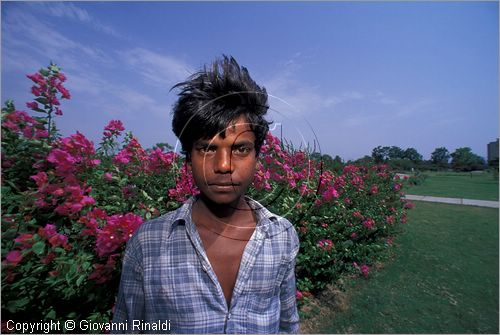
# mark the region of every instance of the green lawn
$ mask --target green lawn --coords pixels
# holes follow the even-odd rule
[[[415,208],[410,211],[408,223],[403,234],[398,238],[395,258],[383,268],[373,272],[368,280],[356,279],[347,286],[348,303],[349,307],[345,312],[338,312],[330,317],[323,318],[324,322],[315,331],[319,333],[491,333],[498,334],[499,306],[499,246],[498,209],[419,202],[415,202]]]
[[[409,194],[436,196],[458,198],[463,198],[485,200],[499,200],[499,187],[498,180],[494,180],[491,173],[456,173],[450,172],[448,173],[424,172],[427,177],[421,185],[406,187],[405,192]]]

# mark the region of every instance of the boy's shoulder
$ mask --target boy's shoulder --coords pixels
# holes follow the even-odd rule
[[[166,233],[168,235],[172,228],[174,224],[178,221],[185,221],[190,217],[191,213],[191,199],[189,199],[178,208],[170,211],[158,217],[145,222],[140,226],[134,235],[142,236],[145,235],[151,235],[159,237],[163,237]]]
[[[186,225],[190,226],[191,222],[192,206],[197,197],[191,197],[178,208],[146,222],[140,226],[131,239],[133,244],[139,243],[139,245],[150,244],[148,245],[164,242],[170,239],[172,232],[182,227],[189,229]],[[257,201],[250,198],[246,197],[247,202],[254,211],[258,222],[257,227],[264,233],[266,237],[271,239],[277,244],[287,244],[289,248],[295,248],[299,243],[297,233],[292,223],[284,217],[273,213],[268,209]]]
[[[272,212],[257,201],[250,198],[246,197],[248,203],[255,212],[259,223],[258,224],[266,235],[266,237],[272,239],[277,243],[283,242],[293,249],[298,248],[299,241],[297,233],[292,223],[286,218]]]

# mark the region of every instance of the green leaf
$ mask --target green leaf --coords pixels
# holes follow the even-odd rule
[[[33,252],[38,255],[40,255],[44,253],[45,247],[45,243],[44,241],[40,241],[36,243],[32,246],[32,248]]]
[[[10,311],[8,312],[14,313],[18,311],[18,310],[22,310],[30,301],[28,297],[23,297],[25,298],[20,298],[22,299],[12,301],[7,307],[7,309]]]
[[[34,100],[38,102],[39,102],[39,103],[44,105],[47,104],[47,99],[43,97],[39,97],[35,99]]]
[[[45,318],[47,319],[54,320],[56,318],[56,314],[55,310],[51,309],[46,315]]]
[[[145,198],[149,200],[153,200],[148,194],[146,191],[142,190],[142,194]]]
[[[78,286],[80,286],[83,281],[85,280],[86,276],[87,275],[83,275],[81,276],[77,279],[76,284]]]

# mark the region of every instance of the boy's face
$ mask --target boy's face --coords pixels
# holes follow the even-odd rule
[[[256,168],[257,161],[255,147],[255,136],[248,123],[245,117],[241,116],[230,123],[225,131],[225,139],[218,134],[211,139],[201,139],[194,142],[191,154],[191,164],[194,180],[201,193],[213,202],[217,204],[233,205],[236,206],[241,197],[245,195],[246,191],[253,180]]]

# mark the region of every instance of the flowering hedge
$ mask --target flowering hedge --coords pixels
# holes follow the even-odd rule
[[[11,101],[6,102],[2,114],[2,320],[23,321],[85,319],[101,322],[110,320],[120,277],[121,259],[127,240],[143,222],[176,208],[191,195],[198,193],[183,157],[160,146],[145,150],[131,133],[126,133],[122,121],[112,120],[104,128],[102,140],[97,147],[79,132],[68,137],[61,137],[53,120],[62,114],[60,100],[72,97],[64,85],[66,78],[56,65],[51,65],[28,77],[33,83],[34,100],[26,104],[35,116],[16,109]],[[349,165],[339,175],[323,169],[321,162],[310,158],[307,152],[290,149],[269,133],[262,150],[262,157],[250,195],[273,211],[290,219],[299,233],[301,247],[297,263],[297,299],[314,294],[346,272],[368,276],[372,264],[385,254],[398,230],[398,224],[406,221],[406,209],[412,205],[401,200],[401,184],[384,165],[368,167]]]

